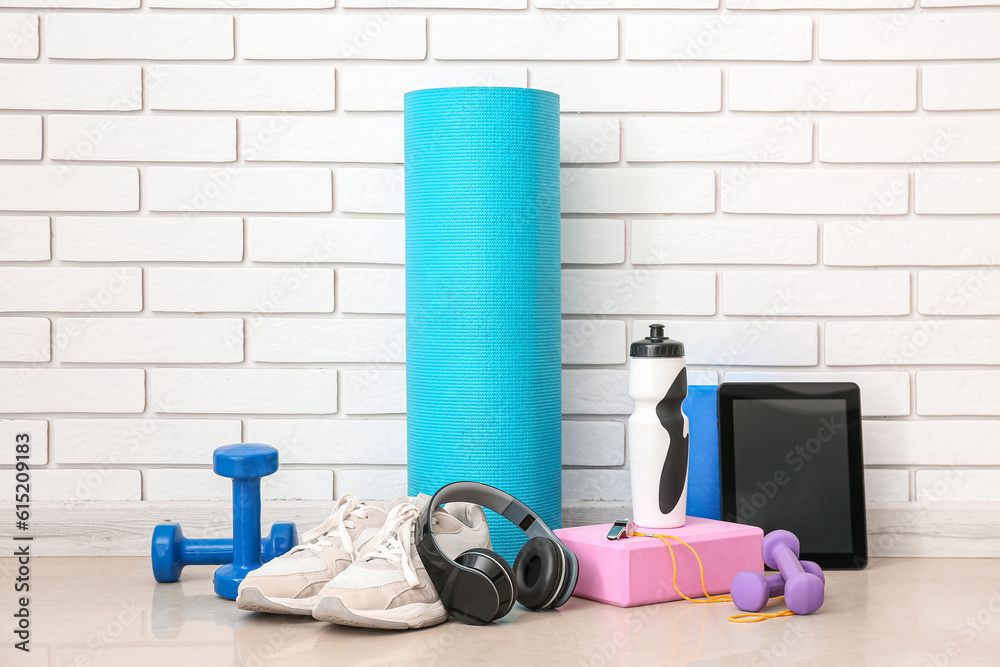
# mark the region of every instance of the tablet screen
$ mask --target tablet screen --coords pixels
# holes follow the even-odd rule
[[[759,526],[766,532],[779,529],[789,530],[798,535],[803,552],[850,552],[852,548],[850,482],[848,471],[847,405],[845,399],[759,399],[733,401],[734,449],[736,476],[736,505],[738,522]]]

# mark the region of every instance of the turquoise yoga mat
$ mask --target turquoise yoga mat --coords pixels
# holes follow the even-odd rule
[[[450,481],[473,480],[496,486],[522,500],[554,528],[561,525],[560,238],[559,163],[559,98],[553,93],[523,88],[466,87],[414,91],[405,95],[406,299],[406,349],[409,494],[432,493]],[[526,538],[516,527],[494,515],[489,517],[493,547],[511,563]]]

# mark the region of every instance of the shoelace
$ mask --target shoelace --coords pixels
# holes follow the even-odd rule
[[[308,542],[293,547],[289,553],[293,553],[306,550],[310,550],[317,554],[322,553],[323,548],[328,548],[334,546],[333,542],[328,538],[340,538],[345,551],[352,553],[354,548],[352,538],[346,529],[353,529],[357,526],[351,518],[364,519],[368,518],[367,508],[358,501],[357,497],[352,494],[347,494],[341,500],[341,504],[337,507],[331,520],[333,524],[332,528]]]
[[[420,512],[413,505],[405,504],[394,507],[391,511],[382,530],[382,538],[380,543],[364,557],[366,561],[376,558],[384,559],[400,567],[408,584],[414,587],[418,586],[420,582],[412,559],[409,554],[412,543],[413,523]]]

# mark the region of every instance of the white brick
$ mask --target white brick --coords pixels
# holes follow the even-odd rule
[[[869,464],[890,465],[952,465],[960,463],[967,465],[1000,465],[1000,444],[995,421],[989,420],[921,420],[892,421],[874,420],[864,422],[864,436],[865,462]]]
[[[581,320],[563,320],[561,332],[562,364],[622,364],[626,362],[627,339],[625,322],[617,320],[585,319]]]
[[[243,361],[243,320],[238,318],[61,318],[56,321],[55,334],[58,361],[66,362],[159,363],[230,363]]]
[[[407,443],[406,421],[402,419],[252,419],[247,421],[247,441],[268,443],[278,448],[282,463],[347,464],[405,464]]]
[[[761,10],[784,9],[834,9],[841,10],[887,8],[910,8],[914,6],[914,0],[726,0],[726,8],[732,10]]]
[[[51,359],[50,331],[50,321],[45,318],[5,317],[0,319],[0,361],[7,362],[43,362]]]
[[[717,386],[719,383],[719,375],[718,371],[712,370],[700,370],[687,368],[688,386],[704,385],[702,386]]]
[[[586,218],[578,219],[563,219],[561,226],[561,261],[565,264],[621,264],[625,258],[625,225],[623,220]]]
[[[403,168],[341,168],[338,172],[338,207],[341,211],[369,213],[403,213],[405,208],[404,191],[404,175]]]
[[[140,419],[62,419],[53,421],[54,459],[60,463],[102,464],[107,462],[133,464],[211,464],[214,449],[220,446],[242,442],[241,423],[238,419],[225,420],[165,419],[144,418]]]
[[[367,368],[363,370],[347,370],[343,372],[344,380],[344,389],[343,406],[345,414],[390,414],[406,412],[406,375],[404,370],[390,370]]]
[[[31,488],[31,500],[35,502],[106,501],[141,501],[141,473],[137,470],[116,470],[102,468],[100,469],[77,470],[65,469],[32,471]],[[5,488],[14,489],[16,470],[0,470],[0,481]]]
[[[242,219],[238,217],[154,217],[135,218],[82,216],[78,217],[59,217],[55,219],[56,258],[67,261],[240,261],[243,256],[243,240]]]
[[[37,160],[42,158],[42,116],[14,115],[5,115],[0,118],[0,159],[9,160]]]
[[[47,145],[51,159],[76,161],[87,160],[212,162],[230,162],[236,160],[236,118],[182,116],[130,117],[119,115],[59,115],[49,115],[47,122],[48,134]]]
[[[991,315],[1000,314],[1000,280],[996,280],[997,276],[997,268],[971,270],[946,270],[920,271],[918,275],[918,313],[930,315]]]
[[[984,320],[944,320],[940,321],[859,321],[827,322],[826,327],[826,363],[833,366],[850,365],[987,364],[1000,364],[1000,351],[995,344],[1000,332],[1000,321]]]
[[[819,58],[823,60],[923,60],[946,59],[980,59],[1000,57],[1000,22],[994,14],[909,14],[902,21],[893,13],[865,13],[821,16],[819,20],[818,33]]]
[[[755,319],[747,321],[681,321],[660,319],[656,320],[635,320],[633,327],[633,340],[648,336],[649,325],[654,322],[664,323],[668,336],[686,343],[686,361],[689,365],[754,366],[815,366],[818,362],[818,328],[814,322],[775,322],[768,319]]]
[[[715,210],[715,173],[705,169],[669,169],[647,168],[618,169],[584,168],[563,168],[561,172],[561,207],[563,212],[574,213],[707,213]]]
[[[375,500],[388,501],[400,495],[407,493],[407,474],[405,469],[344,469],[335,471],[335,491],[338,497],[345,493],[353,493],[363,500]],[[437,489],[423,489],[419,491],[430,494],[434,493]]]
[[[245,65],[159,65],[154,68],[155,78],[149,85],[148,104],[151,109],[263,111],[329,111],[335,108],[335,76],[333,67],[308,65],[298,66],[265,66]]]
[[[229,501],[232,497],[232,480],[217,475],[210,469],[154,469],[146,471],[146,501],[192,500],[209,501]],[[266,500],[332,500],[333,472],[328,470],[282,470],[261,479],[261,499]]]
[[[595,370],[562,370],[562,414],[589,414],[630,415],[633,409],[633,404],[628,392],[628,370],[593,369]]]
[[[916,475],[916,501],[921,502],[973,502],[980,503],[1000,501],[1000,470],[982,470],[954,468],[947,470],[917,470]]]
[[[723,275],[723,313],[727,315],[765,315],[769,316],[824,315],[832,316],[901,315],[910,313],[910,273],[905,271],[726,271]]]
[[[636,264],[815,264],[817,260],[817,224],[812,220],[743,220],[721,219],[693,220],[637,220],[631,222],[631,261]]]
[[[781,168],[748,170],[732,168],[722,170],[721,184],[722,196],[721,210],[730,213],[843,214],[893,215],[908,213],[909,172],[902,170],[880,169],[801,169]]]
[[[562,499],[564,503],[570,503],[584,501],[629,501],[631,497],[629,470],[563,470],[562,475]]]
[[[962,168],[920,169],[915,174],[915,212],[927,214],[977,214],[1000,213],[1000,169]]]
[[[233,16],[218,14],[149,14],[131,13],[113,14],[85,13],[77,14],[51,13],[46,16],[46,50],[48,58],[65,59],[148,59],[191,60],[232,59],[234,55],[233,30]]]
[[[71,312],[136,312],[142,309],[142,269],[129,267],[109,268],[82,268],[40,267],[36,268],[0,268],[0,312],[25,311],[35,312],[48,311]]]
[[[926,219],[906,220],[881,220],[867,219],[862,222],[857,220],[829,221],[824,224],[824,263],[830,265],[866,266],[913,265],[941,266],[956,265],[1000,265],[1000,229],[993,220],[930,220]]]
[[[0,261],[41,261],[50,259],[50,241],[49,218],[42,216],[2,216],[0,220]]]
[[[294,9],[307,8],[320,9],[333,8],[336,4],[335,0],[147,0],[146,5],[155,8],[186,8],[223,10],[240,9]]]
[[[625,424],[619,421],[585,421],[573,420],[562,422],[562,438],[563,446],[562,461],[564,465],[593,466],[619,466],[625,463]]]
[[[257,167],[247,168],[235,167],[149,167],[146,171],[146,205],[152,211],[187,211],[327,212],[332,210],[332,176],[329,169],[317,167]]]
[[[0,32],[5,38],[0,41],[0,58],[11,59],[36,59],[39,55],[39,39],[38,16],[34,14],[17,14],[12,13],[0,15]]]
[[[720,15],[696,16],[632,15],[625,18],[624,56],[630,60],[750,60],[805,61],[812,58],[812,19],[805,16],[732,14],[727,12]]]
[[[618,162],[620,158],[620,124],[617,118],[562,115],[560,125],[560,159],[562,163],[601,163]]]
[[[266,318],[259,321],[251,330],[249,344],[249,356],[251,360],[266,362],[371,362],[384,363],[405,361],[405,324],[403,319],[303,319]]]
[[[1000,501],[1000,470],[973,470],[958,467],[945,470],[918,470],[916,478],[917,502],[949,502],[980,503]]]
[[[48,9],[58,8],[62,9],[75,8],[131,9],[140,7],[140,0],[59,0],[57,4],[50,0],[0,0],[0,7],[12,7],[25,8],[32,7]]]
[[[989,117],[929,118],[883,117],[879,118],[837,118],[821,120],[819,134],[819,159],[824,162],[842,162],[846,163],[873,162],[931,163],[938,162],[1000,162],[1000,119]]]
[[[105,110],[128,111],[142,108],[141,68],[137,66],[59,65],[47,64],[39,67],[20,64],[0,64],[0,108],[11,109],[90,110]]]
[[[945,65],[927,66],[922,68],[922,107],[928,110],[982,110],[1000,109],[1000,65],[992,64],[971,64],[967,65]]]
[[[654,112],[658,111],[701,112],[719,111],[721,107],[721,72],[718,68],[704,67],[673,68],[654,66],[605,67],[597,66],[541,66],[534,69],[532,87],[551,91],[560,95],[561,111]]]
[[[405,259],[404,225],[403,220],[283,218],[251,218],[248,223],[249,235],[249,259],[259,262],[334,262],[403,264]]]
[[[1000,371],[986,370],[965,370],[953,371],[921,371],[916,374],[917,400],[917,415],[1000,415],[1000,393],[996,392],[996,388],[1000,382]]]
[[[581,9],[613,9],[646,8],[693,9],[715,9],[719,7],[719,0],[534,0],[534,7],[566,10]]]
[[[715,273],[710,271],[652,270],[604,270],[566,269],[562,272],[562,313],[567,314],[669,314],[710,315],[715,313]]]
[[[423,66],[347,66],[340,69],[340,101],[343,109],[349,111],[371,110],[376,111],[403,111],[403,95],[410,91],[428,88],[460,86],[500,86],[523,87],[527,86],[527,73],[525,67],[503,66],[427,67]]]
[[[482,9],[523,9],[527,7],[527,0],[341,0],[340,6],[347,8],[369,7],[408,8],[459,8]]]
[[[812,122],[796,122],[788,118],[719,118],[643,117],[627,119],[625,157],[630,162],[644,161],[655,162],[675,161],[770,162],[804,163],[812,160]]]
[[[885,67],[868,65],[844,67],[736,66],[729,68],[729,108],[733,110],[754,111],[911,111],[916,109],[916,69],[912,67],[893,66]]]
[[[48,421],[41,420],[0,419],[0,457],[5,463],[16,461],[15,457],[20,455],[16,449],[18,444],[25,444],[29,447],[27,463],[32,466],[42,466],[48,462]],[[17,437],[22,434],[26,434],[28,438],[26,442],[18,443]]]
[[[753,371],[728,371],[725,375],[725,382],[853,382],[860,387],[862,414],[866,416],[904,416],[910,414],[910,375],[904,371],[860,371],[836,372],[811,370],[804,372]],[[868,425],[881,422],[866,422],[865,439],[866,453],[868,442]],[[690,379],[688,384],[694,384]]]
[[[250,161],[366,162],[403,163],[403,125],[402,118],[394,115],[389,117],[328,117],[249,116],[241,120],[243,158]]]
[[[253,60],[270,59],[398,59],[422,60],[426,54],[426,18],[418,15],[385,12],[380,14],[248,14],[240,17],[240,36],[241,54],[244,58]]]
[[[612,60],[618,58],[618,18],[610,15],[563,15],[557,21],[542,15],[495,15],[483,14],[441,15],[434,18],[432,28],[434,38],[432,53],[436,60]]]
[[[864,471],[866,502],[909,502],[909,474],[908,470],[884,469],[870,469]]]
[[[332,369],[233,369],[156,368],[151,371],[151,397],[154,410],[167,413],[216,413],[233,414],[248,413],[271,414],[334,414],[337,410],[337,371]]]
[[[340,287],[340,303],[341,311],[347,313],[362,313],[399,314],[405,312],[405,271],[401,269],[382,269],[346,268],[339,271]]]
[[[5,368],[0,370],[0,412],[14,413],[65,412],[137,413],[143,411],[145,402],[144,371],[140,369],[27,369]]]
[[[1000,4],[999,0],[921,0],[920,7],[961,7],[984,6],[995,6]]]
[[[204,268],[173,267],[150,269],[148,305],[154,311],[193,312],[332,312],[334,308],[334,273],[333,269],[307,268]]]
[[[139,171],[133,167],[113,167],[95,166],[66,168],[62,166],[0,166],[0,206],[10,211],[31,210],[60,211],[137,211],[139,206]]]

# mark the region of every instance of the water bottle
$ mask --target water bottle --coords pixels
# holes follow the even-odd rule
[[[628,446],[634,523],[644,529],[664,529],[681,527],[685,524],[686,516],[689,447],[688,420],[680,408],[687,394],[687,381],[683,343],[665,337],[663,324],[652,324],[648,338],[631,343],[630,356],[629,393],[634,403],[634,410],[628,421]]]

